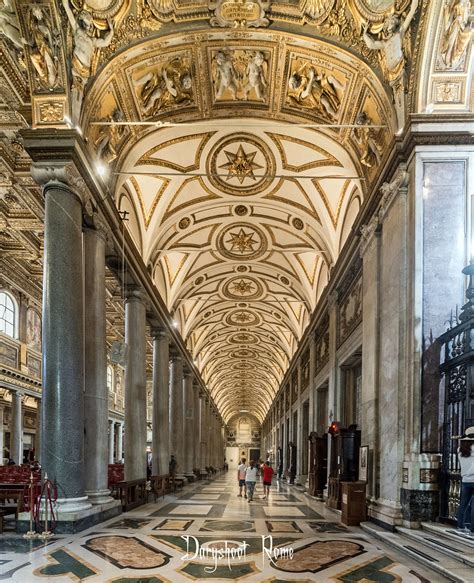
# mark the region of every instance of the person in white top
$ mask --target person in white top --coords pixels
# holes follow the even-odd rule
[[[246,464],[246,460],[244,457],[238,467],[238,476],[239,492],[238,496],[242,498],[242,487],[244,490],[245,498],[247,498],[247,491],[245,479],[247,467]]]
[[[466,523],[470,523],[470,528],[469,535],[474,537],[474,426],[466,429],[465,434],[460,440],[458,452],[458,458],[460,463],[461,469],[460,473],[462,478],[460,503],[458,513],[458,528],[467,532]],[[466,521],[466,512],[470,505],[470,519]]]
[[[254,460],[251,460],[250,465],[246,471],[245,479],[248,497],[248,503],[252,502],[255,488],[257,480],[258,469],[256,465]]]

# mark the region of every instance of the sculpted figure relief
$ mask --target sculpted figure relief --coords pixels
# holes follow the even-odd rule
[[[247,83],[244,89],[245,93],[245,99],[248,99],[248,95],[251,90],[254,89],[258,99],[264,100],[267,86],[266,71],[267,64],[263,53],[258,50],[248,63],[246,73],[247,79]]]
[[[121,122],[125,119],[122,111],[117,108],[107,119],[111,124],[107,126],[103,126],[101,131],[95,142],[97,157],[101,160],[108,163],[112,162],[118,156],[118,147],[124,135],[125,126],[121,125],[117,125],[117,122]]]
[[[461,65],[472,35],[472,30],[470,20],[471,1],[467,0],[446,0],[444,10],[444,19],[445,25],[440,47],[440,53],[442,60],[442,65],[448,69],[456,69]]]
[[[369,115],[364,111],[359,113],[355,121],[360,127],[354,128],[354,137],[360,149],[361,154],[360,161],[363,165],[369,168],[379,164],[381,160],[381,147],[378,142],[378,131],[374,128],[370,127],[373,122]]]
[[[237,100],[237,85],[238,79],[236,71],[234,67],[232,58],[223,52],[220,51],[216,53],[214,58],[215,66],[213,73],[213,79],[215,87],[215,91],[216,99],[220,99],[226,90],[230,91],[233,100]]]
[[[405,113],[405,99],[404,95],[405,85],[405,77],[406,57],[404,49],[404,44],[405,36],[409,28],[418,7],[419,0],[412,0],[409,10],[403,22],[398,14],[391,14],[385,20],[381,38],[377,40],[372,37],[368,32],[368,25],[365,26],[363,33],[363,38],[368,48],[372,50],[380,51],[382,59],[382,64],[385,75],[391,86],[394,94],[395,106],[397,111],[398,125],[399,129],[403,128]]]
[[[267,95],[268,79],[268,57],[264,51],[245,50],[237,49],[231,53],[220,51],[216,52],[212,61],[212,75],[215,91],[215,100],[228,100],[229,96],[233,100],[252,100],[265,101]]]
[[[310,64],[304,63],[301,67],[293,72],[290,77],[288,83],[289,87],[288,96],[290,102],[299,106],[313,109],[319,114],[330,119],[336,118],[341,102],[341,95],[344,88],[335,77],[327,74],[322,70],[318,72],[317,69]]]
[[[27,13],[27,21],[30,38],[25,42],[30,48],[30,59],[37,75],[37,80],[40,87],[52,90],[60,83],[58,65],[59,64],[58,49],[60,42],[59,34],[54,31],[53,23],[45,10],[39,6],[32,6]]]
[[[103,38],[95,36],[94,31],[95,26],[93,20],[92,14],[86,10],[81,10],[76,17],[71,8],[68,0],[63,0],[63,5],[67,15],[73,34],[73,40],[74,46],[72,60],[72,72],[73,80],[72,85],[73,117],[73,121],[78,122],[80,115],[80,111],[84,90],[91,73],[92,58],[96,49],[109,46],[112,40],[114,32],[113,24],[110,18],[107,19],[109,30]]]
[[[0,32],[12,42],[16,48],[21,49],[23,48],[23,44],[17,15],[15,9],[12,5],[12,0],[4,0],[0,8]]]
[[[134,85],[139,88],[139,97],[143,114],[146,116],[156,115],[159,111],[174,104],[190,103],[193,97],[192,86],[192,78],[190,69],[187,63],[180,57],[174,57],[159,70],[151,71],[134,81]]]

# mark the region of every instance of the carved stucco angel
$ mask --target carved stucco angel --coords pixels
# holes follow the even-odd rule
[[[215,91],[216,99],[220,99],[226,90],[229,90],[234,100],[237,99],[237,92],[238,76],[233,63],[231,56],[219,50],[216,54],[213,60],[213,68],[212,72]]]
[[[16,48],[21,49],[23,48],[23,43],[18,18],[15,9],[12,5],[12,0],[3,0],[2,6],[0,8],[0,33],[2,34],[12,42]]]
[[[318,72],[315,67],[305,62],[299,69],[293,72],[289,79],[289,99],[297,105],[314,109],[320,114],[333,120],[337,115],[341,101],[340,95],[343,89],[343,87],[334,76],[328,75],[322,70]]]
[[[134,85],[139,88],[139,98],[141,103],[142,111],[145,116],[156,115],[161,109],[174,103],[176,104],[189,103],[192,99],[192,78],[190,69],[181,57],[174,57],[159,70],[151,71],[134,81]]]
[[[33,6],[28,10],[27,17],[27,23],[30,34],[30,38],[24,41],[30,48],[30,60],[36,72],[39,85],[50,90],[54,89],[60,82],[58,64],[58,49],[60,42],[59,32],[55,31],[48,13],[40,6]]]
[[[246,70],[246,74],[247,82],[244,88],[245,99],[247,100],[249,92],[253,89],[256,95],[259,100],[265,100],[266,89],[268,84],[266,77],[268,65],[264,55],[261,51],[257,51],[249,60]]]
[[[107,126],[104,126],[95,142],[97,156],[101,161],[109,163],[116,159],[118,153],[118,147],[123,137],[125,128],[123,125],[117,125],[117,122],[121,122],[124,121],[124,114],[118,107],[107,119],[111,124]]]
[[[359,127],[354,128],[354,137],[360,149],[361,154],[360,159],[361,164],[369,168],[379,164],[381,160],[381,146],[379,145],[378,134],[377,130],[371,126],[373,122],[369,115],[364,110],[358,114],[355,122]]]
[[[96,49],[109,46],[113,38],[114,32],[113,22],[109,17],[107,21],[109,29],[103,38],[95,36],[95,27],[93,17],[89,11],[82,9],[76,17],[69,4],[69,0],[63,0],[63,5],[72,29],[74,46],[73,50],[72,65],[73,120],[77,121],[79,119],[84,89],[91,74],[91,66],[94,53]]]
[[[419,0],[412,0],[409,10],[403,22],[399,14],[393,13],[386,17],[383,28],[381,38],[377,40],[372,37],[368,31],[370,25],[366,24],[363,31],[363,39],[369,49],[381,52],[384,73],[393,90],[398,121],[399,129],[403,127],[404,123],[405,101],[404,101],[406,57],[404,49],[405,44],[404,41],[407,32],[418,8]]]

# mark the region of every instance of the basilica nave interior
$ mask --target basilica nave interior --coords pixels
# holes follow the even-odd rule
[[[470,331],[474,328],[472,264],[473,114],[472,7],[467,0],[284,0],[3,0],[0,9],[0,452],[0,524],[5,526],[0,562],[8,581],[31,581],[58,574],[66,581],[179,581],[207,579],[203,561],[182,561],[181,533],[191,533],[210,548],[218,541],[253,537],[252,558],[228,571],[221,562],[216,580],[283,581],[468,581],[474,562],[474,543],[453,532],[462,490],[456,440],[474,423]],[[274,493],[246,505],[237,497],[237,467],[243,458],[272,462]],[[44,544],[21,536],[31,528],[28,498],[48,477],[52,488],[55,536]],[[262,566],[256,542],[271,532],[281,547],[292,543],[301,560]],[[128,543],[140,560],[128,563]],[[38,521],[44,520],[44,508],[38,503]]]

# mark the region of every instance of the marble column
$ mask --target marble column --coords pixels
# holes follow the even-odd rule
[[[124,425],[121,421],[118,425],[117,442],[117,463],[121,463],[123,456],[123,437]]]
[[[126,481],[146,479],[147,414],[146,367],[146,338],[145,334],[146,322],[146,309],[144,295],[138,290],[130,290],[127,295],[125,306],[125,341],[128,347],[127,364],[125,370],[125,462],[124,475]]]
[[[169,420],[169,339],[165,330],[152,330],[153,344],[153,368],[152,391],[153,395],[152,416],[152,475],[163,475],[168,474],[170,453],[169,448],[170,431]]]
[[[184,453],[183,416],[183,362],[181,356],[174,354],[171,359],[170,380],[170,430],[169,434],[170,446],[170,455],[174,455],[177,465],[177,474],[181,474],[184,467],[184,462],[183,457]]]
[[[36,423],[35,446],[35,459],[41,463],[41,434],[42,430],[41,423],[41,399],[37,399],[37,410]],[[0,462],[1,464],[1,459]]]
[[[206,467],[211,466],[212,462],[211,454],[212,446],[212,433],[211,429],[212,417],[212,408],[209,400],[206,400],[206,431],[207,435],[206,440]]]
[[[115,424],[114,420],[110,419],[108,421],[109,428],[108,431],[108,461],[109,465],[114,463],[114,459],[115,429]]]
[[[108,392],[106,378],[107,359],[106,352],[105,261],[105,236],[101,231],[87,227],[84,231],[84,289],[87,300],[85,304],[84,323],[86,332],[85,344],[84,376],[85,380],[84,403],[84,444],[86,455],[84,460],[85,492],[93,504],[102,504],[113,500],[109,497],[107,462],[113,463],[113,451],[111,462],[107,454]]]
[[[301,483],[303,470],[303,463],[304,449],[306,442],[308,436],[303,434],[304,423],[303,412],[303,404],[301,396],[302,388],[302,365],[301,360],[298,362],[297,383],[297,389],[298,393],[297,400],[297,411],[298,419],[296,431],[297,437],[296,443],[297,449],[297,462],[295,483]],[[306,475],[302,480],[306,481]]]
[[[41,454],[43,473],[58,484],[59,493],[58,508],[60,512],[77,512],[91,507],[85,492],[84,451],[84,304],[82,206],[80,198],[67,184],[58,181],[57,175],[67,177],[65,169],[37,168],[33,167],[32,172],[39,182],[45,183],[43,191],[45,199],[42,338],[43,344],[42,445]]]
[[[201,438],[200,415],[200,410],[199,387],[196,381],[193,385],[194,397],[194,413],[193,436],[194,449],[193,460],[193,469],[200,469],[201,467],[200,461],[201,457]]]
[[[4,454],[4,405],[0,406],[0,466],[4,465],[3,464]]]
[[[194,378],[191,371],[186,371],[184,376],[183,389],[183,411],[184,417],[183,421],[184,425],[184,475],[193,478],[194,474],[193,470],[194,444],[195,437],[194,430],[194,397],[193,384]]]
[[[22,402],[23,392],[11,390],[12,401],[11,404],[10,427],[10,457],[14,460],[16,464],[22,464],[23,460],[23,446],[22,407]]]
[[[206,463],[206,451],[207,441],[206,418],[206,400],[205,395],[200,393],[199,398],[200,404],[199,408],[200,434],[200,465],[201,471],[205,471]]]

